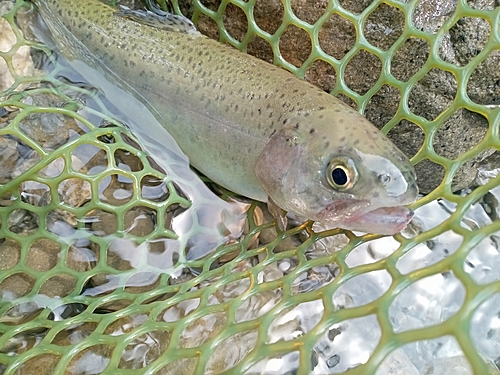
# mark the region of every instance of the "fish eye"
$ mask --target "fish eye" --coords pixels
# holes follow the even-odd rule
[[[338,190],[346,190],[352,188],[357,180],[358,174],[353,160],[349,158],[341,157],[336,157],[331,160],[328,165],[326,171],[326,177],[329,184],[334,188]]]

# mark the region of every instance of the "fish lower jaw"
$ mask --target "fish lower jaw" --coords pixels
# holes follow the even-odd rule
[[[382,207],[366,212],[362,212],[358,214],[352,214],[344,216],[328,207],[319,214],[318,222],[331,226],[349,230],[386,235],[393,235],[399,233],[406,227],[413,217],[413,211],[407,207],[401,206],[395,207]]]

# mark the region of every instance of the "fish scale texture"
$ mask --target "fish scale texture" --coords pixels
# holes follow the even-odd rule
[[[496,219],[498,178],[494,177],[477,188],[453,195],[450,184],[461,167],[488,150],[499,150],[500,108],[497,103],[486,103],[466,87],[468,81],[500,48],[500,7],[486,10],[474,9],[464,0],[434,29],[419,27],[418,2],[376,1],[361,9],[350,8],[349,3],[327,2],[323,13],[306,20],[284,0],[282,23],[270,33],[258,26],[258,1],[225,1],[220,5],[194,0],[191,11],[194,24],[211,20],[218,25],[220,40],[245,51],[255,35],[270,44],[274,55],[273,63],[303,78],[319,60],[335,72],[335,82],[324,83],[333,95],[340,95],[364,113],[382,90],[396,89],[401,96],[393,117],[386,119],[382,132],[397,132],[403,120],[416,125],[423,134],[423,145],[411,159],[415,165],[430,163],[443,167],[442,184],[413,204],[417,216],[406,231],[393,237],[361,236],[335,229],[325,230],[307,223],[278,234],[257,203],[250,205],[247,233],[238,241],[227,244],[199,260],[188,260],[176,246],[177,235],[171,222],[191,209],[193,204],[176,182],[176,177],[157,164],[141,147],[132,133],[115,120],[94,90],[61,79],[53,72],[42,78],[21,74],[16,55],[22,45],[29,45],[36,54],[57,64],[46,47],[23,36],[14,20],[18,11],[18,25],[27,4],[20,0],[2,17],[4,29],[10,24],[17,42],[0,53],[14,79],[0,95],[0,261],[0,374],[308,374],[312,373],[393,374],[444,373],[449,368],[477,375],[499,373],[500,337],[496,316],[500,310],[500,221]],[[485,136],[464,153],[447,158],[432,146],[443,123],[464,108],[488,121]],[[414,86],[436,69],[450,73],[456,94],[451,105],[436,115],[413,113],[409,104]],[[492,31],[468,60],[456,65],[442,59],[441,47],[454,26],[471,17],[485,21]],[[330,56],[319,41],[322,28],[331,18],[355,28],[357,37],[342,56]],[[391,74],[391,64],[412,39],[424,40],[430,46],[427,60],[405,77]],[[401,34],[388,41],[365,33],[365,26],[381,6],[402,17]],[[311,53],[290,62],[280,52],[280,38],[291,30],[305,32],[311,39]],[[361,53],[370,56],[380,67],[364,88],[345,82],[349,68]],[[237,9],[245,14],[249,23],[237,40],[226,29],[225,12]],[[122,249],[132,249],[132,256],[123,256]],[[202,221],[190,225],[203,231]]]

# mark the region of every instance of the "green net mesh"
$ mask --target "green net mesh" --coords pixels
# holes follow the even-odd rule
[[[462,0],[431,22],[421,26],[422,8],[446,6],[440,3],[384,1],[365,2],[325,1],[312,5],[304,1],[200,1],[173,3],[175,12],[189,15],[203,32],[309,79],[358,109],[403,147],[413,139],[413,157],[425,195],[415,204],[416,218],[406,233],[384,238],[316,227],[309,222],[279,234],[263,205],[251,203],[243,236],[194,261],[186,257],[171,223],[196,203],[185,196],[173,176],[156,162],[123,124],[117,121],[94,89],[59,78],[58,63],[47,47],[34,41],[25,25],[30,22],[29,5],[20,0],[0,4],[0,168],[0,374],[307,374],[311,373],[382,374],[476,374],[499,373],[500,353],[500,246],[497,191],[500,180],[494,176],[475,188],[453,193],[471,174],[478,161],[500,149],[498,130],[500,125],[499,88],[500,8],[494,2],[470,3]],[[450,39],[459,46],[456,29],[470,27],[471,21],[489,32],[476,35],[475,48],[456,62],[444,46]],[[431,83],[452,94],[449,103],[427,111],[422,90]],[[464,138],[465,150],[440,148],[440,144],[453,144],[454,138]],[[460,118],[483,129],[481,134],[457,127]],[[422,62],[405,60],[406,49],[421,50]],[[355,38],[332,32],[332,25],[355,30]],[[393,106],[392,117],[380,117],[377,107]],[[487,96],[473,84],[479,81],[490,90]],[[363,69],[362,79],[356,81],[349,72]],[[124,256],[121,249],[133,249],[133,257]],[[342,53],[331,48],[330,40],[341,46]],[[194,231],[203,231],[202,225],[192,225]],[[484,71],[491,81],[480,81]]]

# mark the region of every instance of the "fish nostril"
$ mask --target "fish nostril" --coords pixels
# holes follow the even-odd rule
[[[380,174],[379,176],[378,174],[378,179],[384,186],[388,184],[391,180],[391,176],[387,174]]]

